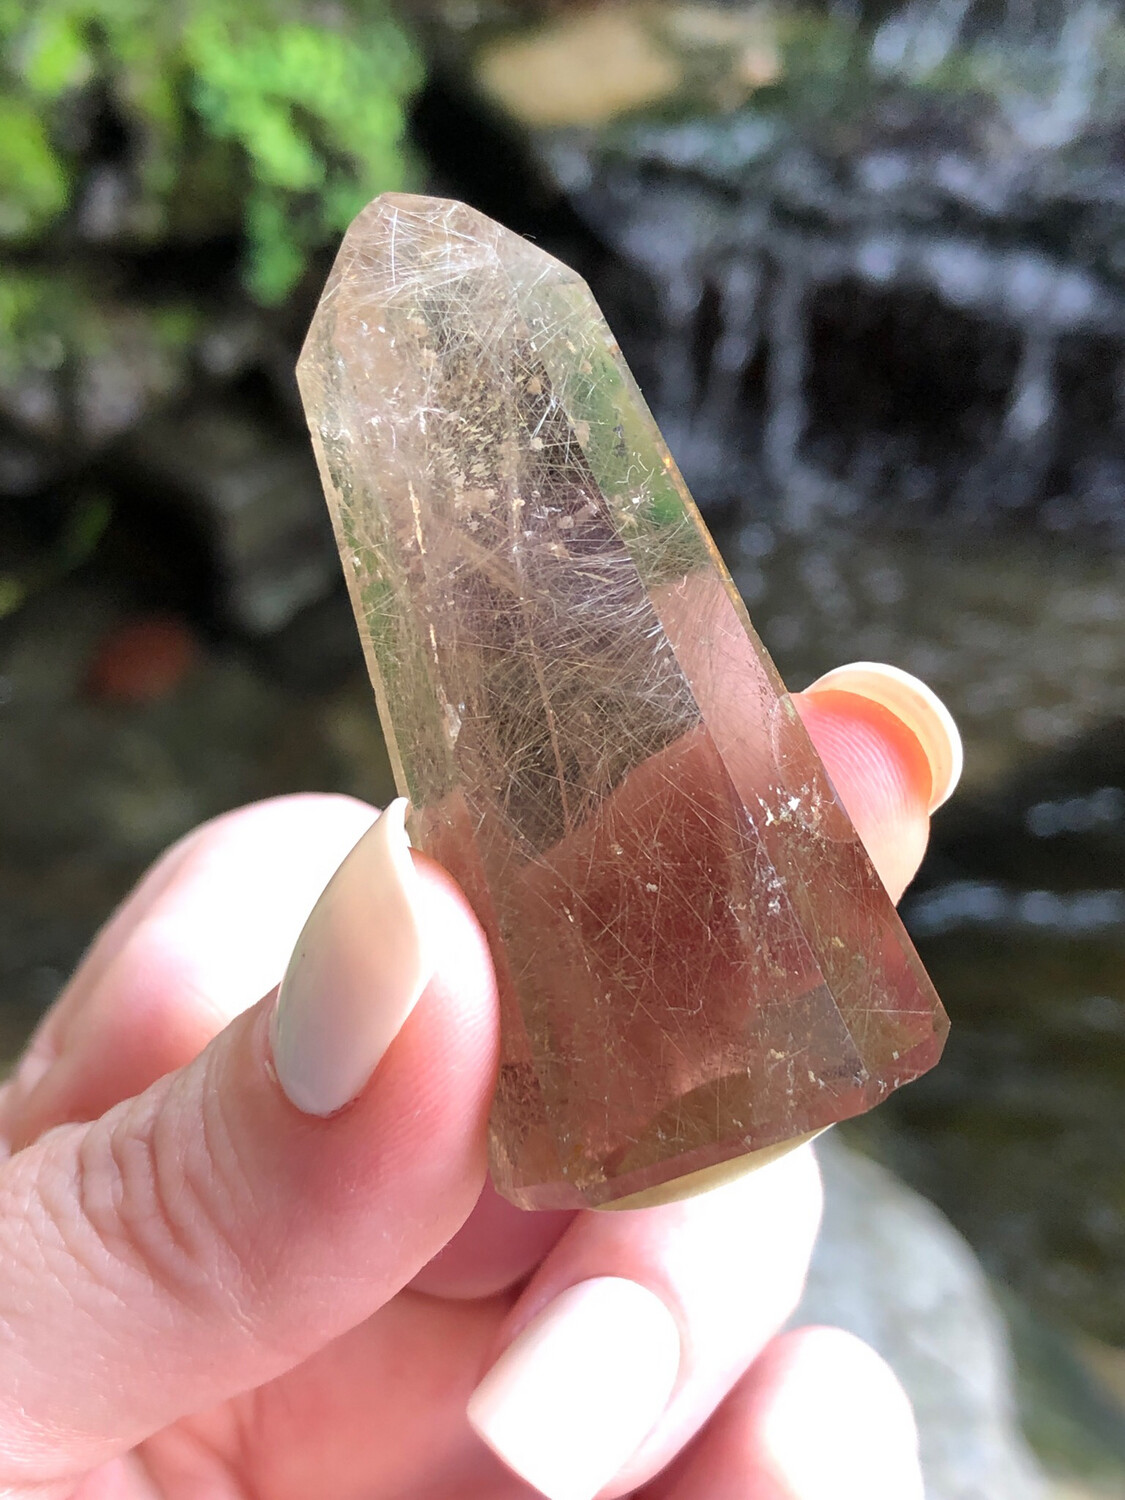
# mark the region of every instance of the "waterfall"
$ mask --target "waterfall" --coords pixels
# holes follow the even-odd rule
[[[871,48],[872,63],[879,72],[900,73],[913,78],[925,77],[942,64],[960,41],[962,28],[974,0],[912,0],[903,10],[886,20],[876,31]]]
[[[1125,368],[1125,266],[1120,253],[1122,190],[1117,154],[1125,89],[1125,0],[822,0],[822,23],[852,37],[847,103],[827,110],[824,94],[750,100],[742,110],[620,124],[603,139],[567,136],[567,150],[582,156],[572,200],[625,263],[648,279],[657,312],[634,327],[629,353],[648,375],[656,414],[703,506],[719,508],[743,498],[747,517],[770,513],[789,531],[870,504],[899,519],[950,508],[981,518],[1033,513],[1050,529],[1083,527],[1125,536],[1125,462],[1118,457],[1124,420],[1090,446],[1090,411],[1112,410],[1112,371]]]
[[[1053,91],[1046,99],[1024,96],[1008,111],[1020,136],[1029,145],[1040,150],[1058,148],[1073,140],[1088,121],[1095,106],[1098,80],[1102,69],[1101,48],[1115,19],[1115,12],[1102,0],[1084,0],[1066,18],[1050,55],[1050,69],[1053,79]]]

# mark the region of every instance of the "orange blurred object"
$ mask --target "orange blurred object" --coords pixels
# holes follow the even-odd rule
[[[140,704],[156,701],[172,694],[199,658],[199,644],[193,630],[183,621],[173,616],[153,614],[131,620],[110,630],[100,642],[91,661],[86,681],[88,695],[104,702]]]

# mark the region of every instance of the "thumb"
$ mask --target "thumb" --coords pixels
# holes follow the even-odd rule
[[[89,1124],[59,1126],[0,1167],[0,1490],[65,1480],[115,1456],[176,1419],[276,1377],[373,1313],[435,1254],[465,1219],[484,1181],[486,1119],[495,1065],[495,996],[485,940],[453,884],[431,862],[410,857],[399,802],[371,827],[331,881],[304,929],[280,992],[235,1019],[194,1062]],[[428,979],[434,932],[441,932],[441,969]]]

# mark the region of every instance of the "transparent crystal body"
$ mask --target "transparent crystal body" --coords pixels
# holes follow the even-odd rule
[[[362,212],[347,233],[300,358],[299,381],[399,787],[413,802],[411,837],[459,880],[490,939],[501,990],[502,1058],[492,1121],[492,1173],[500,1191],[523,1207],[599,1206],[655,1191],[749,1152],[767,1152],[868,1108],[936,1062],[948,1026],[939,1002],[710,539],[585,282],[551,257],[463,204],[388,194]]]

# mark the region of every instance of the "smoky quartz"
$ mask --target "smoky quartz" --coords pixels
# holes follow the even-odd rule
[[[754,1152],[757,1161],[869,1107],[937,1061],[948,1025],[938,1000],[725,569],[586,283],[552,256],[460,203],[387,194],[363,211],[346,234],[298,366],[300,384],[399,787],[412,800],[412,839],[457,878],[489,935],[502,1002],[502,1059],[492,1121],[492,1173],[501,1192],[523,1207],[614,1206],[672,1195]]]

